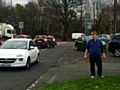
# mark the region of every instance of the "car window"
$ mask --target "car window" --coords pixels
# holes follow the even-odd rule
[[[112,40],[120,40],[120,35],[116,35],[114,36],[113,36]]]
[[[7,33],[11,34],[11,30],[7,30]]]
[[[26,38],[31,39],[31,37],[30,36],[26,36]]]
[[[82,41],[82,42],[86,42],[86,40],[84,36],[81,37]]]
[[[24,36],[21,36],[19,35],[14,38],[24,38]]]
[[[4,49],[27,49],[27,41],[19,41],[15,40],[17,41],[6,41],[6,42],[2,44],[1,48]]]
[[[82,38],[80,37],[77,39],[80,41],[82,41]]]
[[[33,41],[30,41],[29,44],[29,46],[31,46],[35,47],[35,45]]]
[[[107,36],[105,35],[103,35],[102,39],[107,39]]]
[[[3,40],[4,41],[8,39],[4,38],[0,38],[0,40]]]
[[[102,38],[102,35],[98,35],[98,38]]]

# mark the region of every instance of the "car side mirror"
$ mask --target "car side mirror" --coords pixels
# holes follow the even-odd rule
[[[30,46],[30,50],[31,50],[36,48],[34,46]]]

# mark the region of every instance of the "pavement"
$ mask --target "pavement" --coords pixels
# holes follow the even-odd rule
[[[83,57],[84,53],[83,51],[76,51],[74,47],[72,47],[68,52],[63,55],[64,56],[60,58],[56,64],[51,67],[48,71],[41,76],[30,86],[28,90],[35,90],[37,88],[41,88],[39,87],[45,86],[52,83],[61,82],[75,79],[82,78],[89,78],[90,76],[89,63],[89,59],[85,60]],[[111,53],[107,53],[107,58],[103,60],[103,75],[105,76],[104,79],[107,76],[120,76],[120,58],[114,57]],[[97,71],[97,68],[96,69]]]

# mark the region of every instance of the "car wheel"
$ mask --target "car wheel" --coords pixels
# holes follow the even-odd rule
[[[40,56],[39,53],[35,62],[36,64],[40,63]]]
[[[26,63],[25,69],[29,69],[30,67],[30,59],[29,57]]]
[[[114,56],[116,57],[120,57],[120,49],[115,49],[114,52]]]
[[[76,50],[79,51],[80,50],[78,46],[75,46]]]
[[[47,44],[47,48],[50,48],[50,44]]]
[[[51,46],[54,48],[55,46],[56,45]]]

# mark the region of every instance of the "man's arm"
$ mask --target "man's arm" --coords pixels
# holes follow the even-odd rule
[[[86,49],[84,55],[84,59],[86,59],[88,54],[88,49]]]
[[[84,55],[84,59],[86,59],[88,55],[89,48],[90,48],[89,44],[89,40],[86,45],[86,47]]]
[[[101,40],[100,47],[101,45],[101,51],[103,59],[104,58],[106,58],[106,56],[105,51]]]
[[[102,56],[105,60],[106,56],[105,51],[104,53],[103,51]]]

